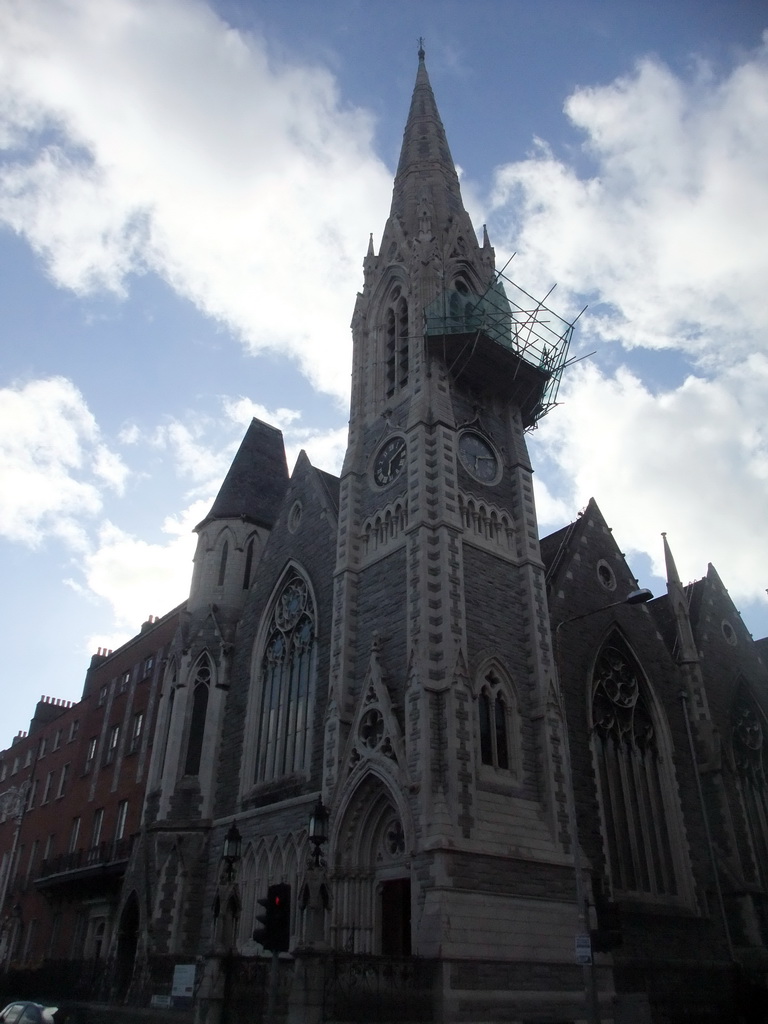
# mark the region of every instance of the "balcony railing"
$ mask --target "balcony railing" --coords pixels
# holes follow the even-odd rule
[[[58,855],[42,861],[38,874],[38,879],[46,879],[52,876],[119,866],[128,860],[132,844],[132,836],[123,839],[103,842],[90,848],[82,848],[72,852]]]

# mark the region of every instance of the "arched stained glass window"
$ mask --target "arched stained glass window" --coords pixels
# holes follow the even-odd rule
[[[653,894],[676,894],[677,890],[664,795],[672,787],[662,762],[655,714],[639,667],[623,640],[615,633],[602,649],[595,666],[592,693],[593,740],[611,879],[615,890]]]
[[[211,667],[207,656],[203,656],[197,664],[193,682],[192,705],[192,711],[190,721],[185,768],[185,775],[197,775],[199,771],[202,752],[211,677]]]
[[[766,783],[766,756],[765,735],[762,718],[754,702],[743,686],[733,706],[731,718],[733,753],[740,784],[745,815],[749,830],[758,879],[764,885],[768,883],[768,787]]]
[[[304,770],[308,756],[310,694],[314,672],[315,634],[315,611],[306,581],[296,574],[285,583],[273,607],[261,665],[261,703],[258,724],[258,737],[255,782],[261,782]]]

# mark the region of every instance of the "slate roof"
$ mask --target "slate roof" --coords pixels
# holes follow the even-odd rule
[[[323,484],[335,511],[338,515],[340,488],[340,478],[327,472],[320,470],[315,470]]]
[[[240,518],[269,529],[273,526],[288,485],[289,477],[282,434],[280,430],[254,418],[249,427],[211,508],[204,520],[198,525],[197,530],[212,520]]]

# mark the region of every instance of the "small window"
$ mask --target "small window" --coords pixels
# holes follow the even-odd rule
[[[70,833],[68,852],[72,853],[76,851],[78,845],[81,822],[80,816],[73,818]]]
[[[26,805],[26,811],[31,810],[34,806],[38,782],[38,781],[35,777],[28,791]]]
[[[26,752],[24,764],[25,768],[31,766],[32,756],[32,749],[28,748],[27,752]]]
[[[31,846],[29,859],[27,869],[27,874],[26,878],[28,883],[32,875],[34,869],[39,847],[39,840],[35,839]]]
[[[87,773],[91,770],[96,754],[97,744],[97,737],[92,737],[89,741],[86,755],[86,759],[84,771]]]
[[[105,759],[105,764],[112,762],[115,758],[119,742],[120,732],[120,724],[116,724],[111,727],[109,734],[106,754]]]
[[[107,685],[103,685],[99,690],[98,701],[97,703],[99,707],[103,706],[106,702],[108,689]]]
[[[301,522],[303,511],[301,501],[295,501],[290,511],[288,519],[288,528],[291,533],[295,533],[299,527]]]
[[[79,729],[79,720],[73,720],[70,726],[69,735],[69,742],[73,742],[78,733]]]
[[[120,677],[118,689],[119,694],[125,693],[129,687],[131,675],[130,671],[127,671]]]
[[[40,741],[38,751],[38,760],[44,757],[46,753],[47,747],[47,740],[44,736]]]
[[[7,763],[3,760],[0,764],[0,781],[4,781],[7,777],[8,769]]]
[[[104,808],[99,808],[94,811],[91,845],[92,849],[98,847],[101,841],[102,832],[104,817]]]
[[[42,800],[41,803],[45,804],[49,801],[53,784],[54,772],[50,771],[47,776]]]
[[[62,766],[57,794],[57,799],[63,796],[70,769],[70,762]]]
[[[151,675],[154,665],[154,656],[150,656],[145,659],[143,667],[143,677],[145,678]]]
[[[53,746],[53,750],[58,750],[61,745],[62,730],[58,729],[54,735]]]
[[[606,590],[613,591],[616,587],[616,579],[614,571],[607,561],[601,559],[597,564],[597,576],[600,583]]]
[[[18,756],[16,756],[13,761],[13,764],[11,774],[14,775],[18,772],[19,768],[20,760]]]
[[[130,749],[131,752],[135,752],[139,747],[143,730],[144,714],[143,712],[137,712],[134,716],[132,726]]]
[[[721,628],[723,636],[730,645],[735,646],[737,643],[737,637],[734,628],[727,620],[723,620],[721,624]]]
[[[115,840],[118,841],[124,837],[128,808],[128,800],[121,800],[118,806],[117,818],[115,832]]]

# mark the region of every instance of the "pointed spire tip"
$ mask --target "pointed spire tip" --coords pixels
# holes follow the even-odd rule
[[[423,37],[419,37],[419,45],[418,56],[420,62],[424,62],[425,56],[424,41]]]

